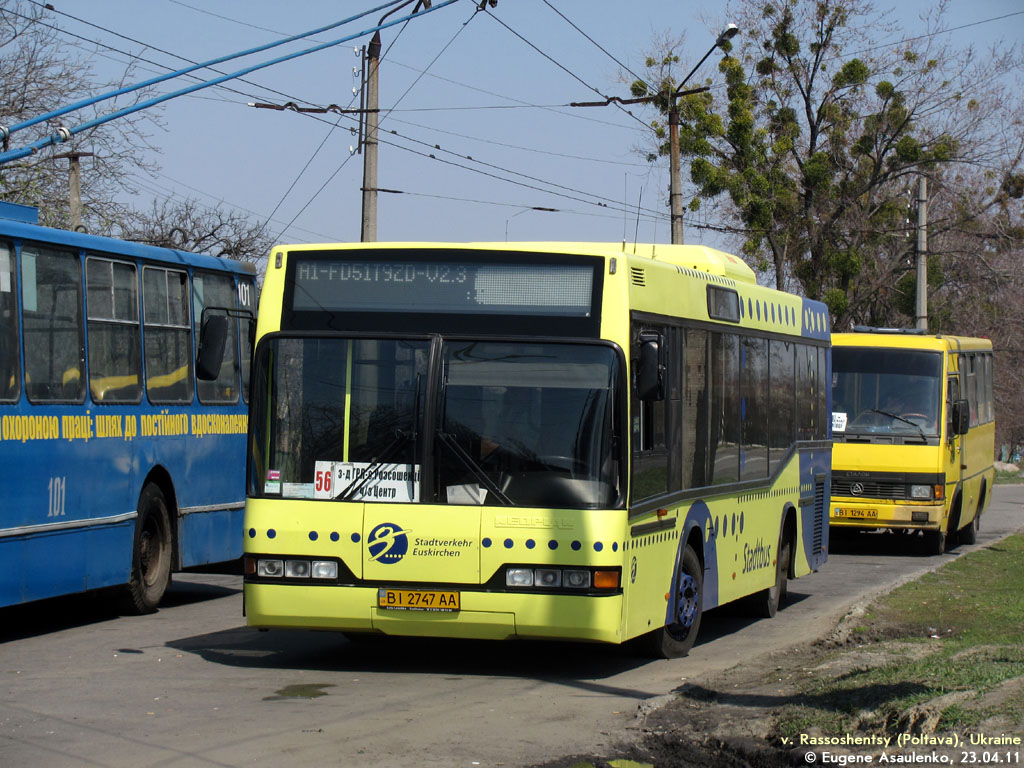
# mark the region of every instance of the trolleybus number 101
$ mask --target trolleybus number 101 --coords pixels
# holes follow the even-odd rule
[[[48,485],[48,492],[49,500],[47,517],[65,516],[66,485],[66,476],[50,477]]]

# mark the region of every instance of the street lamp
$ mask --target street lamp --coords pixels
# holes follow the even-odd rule
[[[721,32],[713,45],[681,82],[670,96],[669,111],[670,157],[670,200],[671,222],[671,244],[683,244],[683,220],[681,194],[681,182],[679,148],[679,119],[677,99],[686,93],[681,90],[688,80],[714,51],[741,31],[735,24],[730,23]]]

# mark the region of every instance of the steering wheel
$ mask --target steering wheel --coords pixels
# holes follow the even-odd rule
[[[925,422],[929,421],[929,417],[925,414],[913,412],[901,414],[901,418],[906,419],[911,419],[915,418]]]

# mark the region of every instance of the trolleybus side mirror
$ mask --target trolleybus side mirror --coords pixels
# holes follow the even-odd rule
[[[221,314],[212,314],[206,317],[204,309],[204,315],[201,325],[200,336],[197,354],[196,369],[198,378],[202,380],[214,380],[218,378],[223,360],[228,334],[228,316]]]
[[[954,402],[952,408],[953,434],[960,435],[968,434],[970,423],[969,401],[962,399]]]
[[[642,334],[640,338],[639,352],[640,354],[636,380],[638,397],[643,401],[659,401],[664,399],[664,363],[663,342],[659,334]]]

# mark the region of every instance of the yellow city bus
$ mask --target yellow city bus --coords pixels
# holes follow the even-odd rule
[[[752,271],[735,256],[698,246],[519,243],[442,244],[279,245],[271,254],[262,294],[254,365],[246,514],[244,607],[250,627],[303,627],[346,632],[487,639],[522,637],[620,643],[636,638],[643,651],[662,657],[684,656],[695,640],[703,611],[744,597],[757,614],[773,616],[791,579],[816,571],[827,559],[829,472],[829,322],[825,305],[756,285]]]
[[[832,392],[834,442],[830,526],[837,530],[886,530],[924,536],[926,550],[936,555],[958,543],[974,543],[994,478],[993,352],[990,340],[932,334],[916,330],[862,328],[853,333],[833,334]]]

